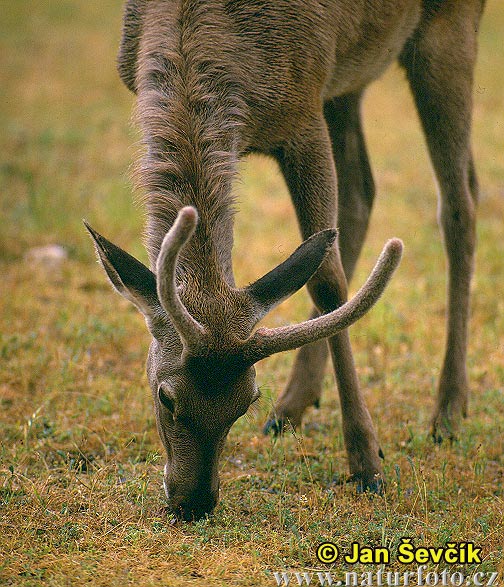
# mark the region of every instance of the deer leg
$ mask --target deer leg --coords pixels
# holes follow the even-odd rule
[[[375,193],[375,187],[366,147],[362,126],[360,108],[362,94],[352,94],[330,100],[325,104],[324,113],[329,130],[337,173],[338,183],[338,221],[340,253],[347,281],[350,282],[366,235]]]
[[[463,23],[452,21],[465,17],[461,14],[446,14],[442,12],[429,21],[403,55],[401,60],[406,69],[423,127],[440,191],[439,220],[448,262],[448,287],[447,332],[445,354],[439,384],[437,403],[432,421],[432,436],[437,443],[445,437],[451,439],[455,437],[461,416],[466,416],[468,400],[468,383],[466,369],[466,360],[471,278],[473,270],[475,243],[475,217],[478,194],[477,180],[470,145],[473,70],[475,58],[475,25],[472,21]]]
[[[304,141],[290,143],[277,155],[295,207],[303,238],[307,238],[314,233],[335,226],[337,213],[337,191],[336,172],[331,150],[330,138],[325,120],[321,117],[297,135]],[[358,482],[360,488],[379,491],[381,487],[381,452],[370,416],[360,391],[347,330],[342,332],[328,340],[337,380],[342,412],[344,440],[349,460],[350,471],[354,480]],[[324,314],[343,304],[347,297],[347,283],[338,248],[334,247],[318,270],[308,283],[309,292],[318,310]]]
[[[362,129],[360,110],[361,94],[354,94],[329,100],[324,107],[324,115],[329,131],[338,179],[338,218],[340,254],[347,281],[351,279],[367,230],[375,189]],[[287,423],[293,426],[298,426],[307,407],[319,404],[325,368],[328,355],[328,347],[326,341],[320,341],[299,348],[287,387],[277,400],[272,416],[265,426],[265,432],[281,433]],[[319,312],[314,307],[311,318],[318,316]]]
[[[273,411],[264,427],[264,433],[274,432],[276,434],[281,434],[287,426],[298,427],[301,423],[302,417],[306,409],[312,405],[319,407],[322,386],[328,355],[328,349],[326,340],[320,340],[302,347],[297,352],[294,364],[287,386],[276,402]],[[314,307],[310,318],[315,318],[321,314]]]

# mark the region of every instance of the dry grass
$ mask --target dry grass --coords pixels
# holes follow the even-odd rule
[[[489,0],[481,37],[481,52],[476,78],[474,145],[482,187],[469,364],[472,387],[471,414],[456,445],[433,447],[427,433],[444,339],[444,260],[436,223],[435,190],[417,120],[401,73],[396,69],[370,89],[365,108],[367,133],[379,191],[374,217],[355,283],[360,283],[384,241],[392,235],[402,237],[407,249],[401,268],[380,304],[352,330],[358,370],[386,454],[387,492],[383,498],[356,496],[353,487],[332,483],[347,471],[332,376],[328,375],[322,408],[309,414],[303,431],[276,442],[259,432],[272,403],[286,381],[293,354],[282,354],[261,363],[257,375],[265,393],[261,406],[234,426],[221,464],[222,499],[213,519],[171,527],[162,494],[161,471],[163,458],[143,369],[148,338],[140,315],[110,291],[94,260],[80,221],[83,216],[120,244],[145,259],[140,242],[142,214],[133,204],[127,177],[138,139],[128,123],[133,100],[121,86],[113,69],[120,28],[119,1],[2,2],[0,112],[1,305],[0,583],[10,585],[274,585],[273,570],[316,568],[315,548],[323,540],[333,540],[344,550],[353,541],[395,548],[403,535],[413,536],[418,545],[442,546],[447,541],[472,541],[483,548],[484,562],[464,570],[503,571],[504,322],[502,225],[504,201],[502,55],[503,8],[499,0]],[[245,163],[238,190],[242,209],[237,222],[236,270],[240,284],[254,279],[285,257],[299,241],[286,190],[271,162],[257,158]],[[55,242],[67,247],[70,259],[57,270],[22,261],[28,247]],[[302,292],[267,319],[273,324],[304,318],[310,305]]]

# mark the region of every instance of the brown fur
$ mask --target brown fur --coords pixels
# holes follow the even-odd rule
[[[441,191],[440,223],[445,237],[450,275],[447,348],[433,430],[436,439],[453,433],[468,401],[465,362],[470,283],[474,245],[474,210],[477,198],[477,184],[470,148],[472,74],[476,53],[476,32],[484,0],[200,0],[131,0],[127,3],[119,64],[120,77],[138,94],[137,114],[147,148],[138,173],[147,209],[147,245],[154,276],[135,265],[133,278],[119,249],[94,234],[102,262],[116,288],[143,311],[153,336],[148,371],[155,398],[159,430],[167,451],[166,489],[173,507],[185,517],[197,517],[214,508],[218,493],[217,462],[229,426],[256,396],[254,376],[242,345],[255,349],[254,361],[270,335],[250,332],[262,313],[299,286],[283,287],[288,271],[277,269],[249,290],[235,289],[231,261],[233,218],[232,184],[238,159],[253,151],[275,156],[286,179],[304,238],[340,225],[340,252],[321,243],[304,245],[303,254],[312,257],[308,288],[319,313],[331,312],[346,301],[347,287],[364,240],[375,191],[362,130],[359,101],[365,88],[396,58],[404,66],[417,103]],[[379,490],[382,454],[358,384],[346,329],[328,339],[342,405],[344,435],[351,473],[363,488]],[[279,432],[288,421],[297,426],[307,405],[319,399],[322,374],[328,352],[324,340],[301,348],[290,382],[267,428]],[[177,294],[171,290],[171,268],[158,263],[161,255],[174,258],[164,236],[171,230],[168,241],[186,243],[177,247]],[[158,295],[144,287],[136,272],[149,283],[158,280]],[[159,280],[164,280],[171,303],[161,298]],[[288,270],[300,271],[304,261],[291,261]],[[175,304],[182,325],[171,315],[170,304]],[[325,319],[317,318],[311,324],[318,331]],[[199,211],[199,223],[188,208],[188,204]]]

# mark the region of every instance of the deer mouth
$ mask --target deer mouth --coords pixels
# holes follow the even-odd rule
[[[163,481],[164,488],[170,510],[178,521],[192,522],[202,519],[212,514],[219,500],[219,481],[214,491],[206,484],[202,484],[194,489],[187,491],[170,489],[165,477]],[[165,473],[168,467],[165,466]]]
[[[219,497],[218,492],[201,492],[195,493],[189,497],[184,496],[176,499],[172,499],[168,495],[168,501],[170,505],[170,509],[178,521],[191,522],[200,520],[212,514],[218,502]]]

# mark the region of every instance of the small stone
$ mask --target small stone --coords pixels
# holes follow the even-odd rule
[[[66,249],[59,245],[54,244],[50,245],[30,248],[24,255],[24,259],[26,262],[39,264],[54,268],[59,266],[68,259],[68,253]]]

